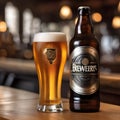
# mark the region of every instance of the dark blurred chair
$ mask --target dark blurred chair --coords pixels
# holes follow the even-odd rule
[[[5,81],[6,76],[7,76],[6,72],[0,71],[0,85],[3,85]]]
[[[23,74],[9,73],[9,74],[6,79],[4,84],[5,86],[9,86],[15,88],[26,90],[33,92],[39,93],[38,92],[38,83],[37,76],[35,75],[29,75]]]

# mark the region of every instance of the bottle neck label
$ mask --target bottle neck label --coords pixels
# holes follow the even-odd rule
[[[98,53],[95,48],[86,46],[79,46],[81,47],[76,47],[73,51],[70,57],[70,86],[73,91],[77,93],[82,95],[86,95],[93,94],[98,89],[99,83],[99,57]]]

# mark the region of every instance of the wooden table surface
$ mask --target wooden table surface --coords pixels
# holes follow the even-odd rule
[[[0,86],[0,120],[120,120],[120,106],[113,105],[104,103],[101,103],[101,105],[100,112],[92,113],[75,113],[70,111],[69,108],[68,100],[67,99],[63,99],[64,111],[60,113],[45,113],[39,112],[36,110],[36,106],[38,102],[38,94],[21,90],[11,88],[7,87]]]

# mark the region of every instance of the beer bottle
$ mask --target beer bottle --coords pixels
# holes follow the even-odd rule
[[[78,8],[78,19],[76,24],[75,29],[74,37],[71,39],[70,44],[70,68],[70,110],[76,112],[95,112],[99,111],[100,104],[99,87],[99,43],[95,36],[93,32],[93,27],[91,22],[90,13],[90,7],[86,6],[82,6]]]

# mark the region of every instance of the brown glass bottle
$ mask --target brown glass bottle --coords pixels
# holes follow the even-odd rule
[[[70,55],[70,110],[76,112],[95,112],[99,111],[100,105],[100,101],[99,88],[100,90],[99,83],[99,59],[100,61],[99,54],[99,43],[95,36],[93,32],[93,27],[91,22],[90,13],[90,7],[86,6],[83,6],[78,8],[78,19],[75,29],[74,37],[71,39],[69,47]]]

